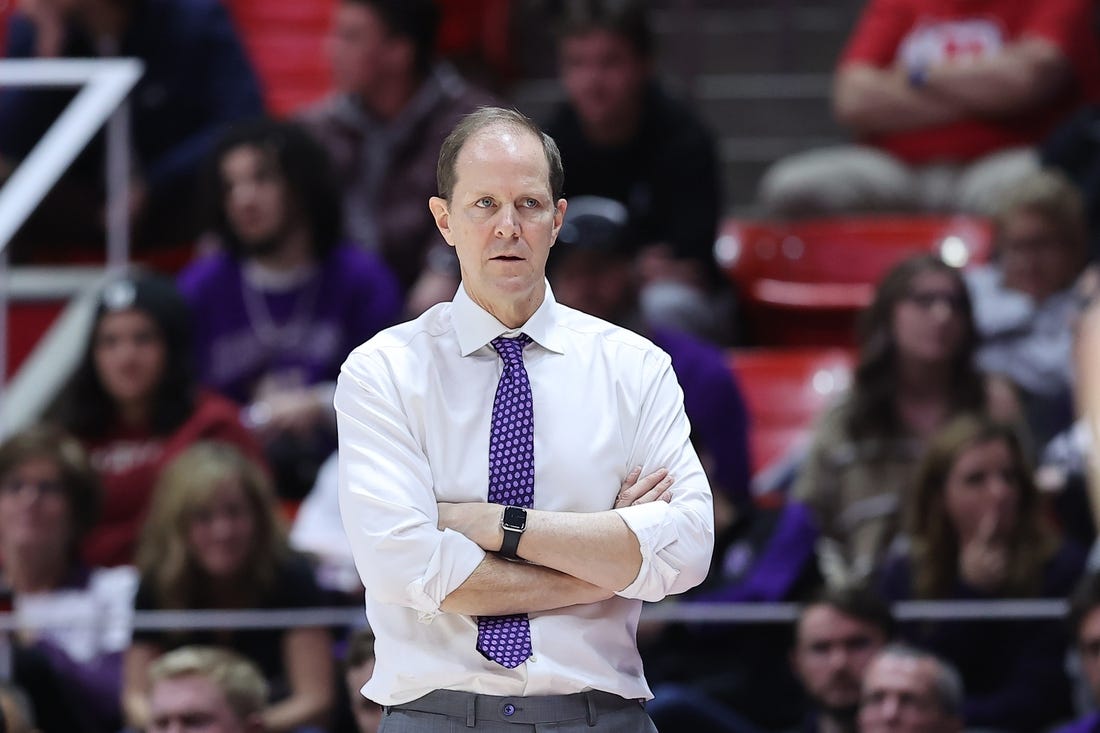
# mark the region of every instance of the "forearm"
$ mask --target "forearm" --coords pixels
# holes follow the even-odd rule
[[[537,612],[602,601],[611,597],[613,593],[567,574],[536,565],[508,561],[495,556],[486,556],[484,560],[464,582],[444,599],[440,607],[444,612],[468,615],[504,615],[516,613]]]
[[[907,79],[898,71],[859,66],[841,71],[834,89],[834,113],[839,122],[858,134],[869,135],[899,132],[951,123],[963,117],[963,111],[959,106],[908,85]]]
[[[934,66],[926,70],[925,87],[929,93],[951,105],[963,108],[971,115],[995,118],[1020,114],[1036,107],[1058,93],[1070,77],[1069,63],[1054,46],[1042,41],[1027,41],[1016,45],[995,56],[964,63],[951,63]]]
[[[528,510],[526,527],[519,542],[518,555],[528,562],[563,573],[611,592],[619,591],[631,584],[637,576],[643,560],[638,540],[617,513],[611,511],[599,512],[556,512]],[[453,511],[441,513],[441,519],[489,552],[499,551],[503,540],[501,521],[503,507],[494,503],[450,505]]]
[[[296,693],[285,699],[268,707],[263,713],[264,730],[270,733],[286,733],[308,725],[322,723],[329,710],[331,702],[329,695],[315,692]]]

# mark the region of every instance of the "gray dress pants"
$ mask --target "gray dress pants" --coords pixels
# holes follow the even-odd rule
[[[465,733],[470,730],[492,733],[656,733],[656,728],[647,715],[641,702],[598,691],[552,696],[516,697],[492,696],[445,690],[437,690],[409,703],[385,707],[379,733]]]

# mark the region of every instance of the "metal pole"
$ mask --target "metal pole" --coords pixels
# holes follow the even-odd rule
[[[6,423],[4,405],[8,374],[7,366],[9,333],[8,328],[9,290],[9,279],[8,254],[6,248],[0,247],[0,439],[6,436]]]
[[[106,172],[107,200],[107,268],[109,273],[116,274],[125,269],[128,263],[130,246],[130,213],[129,209],[130,167],[130,121],[128,101],[123,101],[108,120],[106,133],[107,149]]]

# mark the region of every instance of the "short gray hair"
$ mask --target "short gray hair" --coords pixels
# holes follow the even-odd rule
[[[554,202],[562,197],[564,185],[564,172],[560,152],[554,140],[542,130],[536,122],[517,110],[487,106],[481,107],[462,118],[441,145],[437,166],[437,187],[439,197],[450,201],[457,179],[457,158],[466,142],[477,133],[493,127],[500,126],[530,133],[541,142],[548,165],[548,185]]]
[[[961,717],[964,698],[964,688],[961,676],[954,666],[933,653],[904,643],[897,642],[886,645],[877,658],[890,657],[931,662],[935,669],[934,690],[942,711],[952,716]]]

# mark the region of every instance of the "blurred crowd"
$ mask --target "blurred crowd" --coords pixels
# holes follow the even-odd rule
[[[630,0],[535,2],[555,42],[562,98],[541,122],[561,147],[569,212],[547,269],[556,300],[641,333],[672,355],[698,451],[714,487],[717,540],[710,576],[682,602],[795,602],[801,607],[794,624],[644,624],[641,643],[655,697],[648,709],[661,731],[990,732],[1100,731],[1100,560],[1093,430],[1100,252],[1100,45],[1092,4],[1083,0],[867,0],[835,71],[832,108],[854,142],[783,158],[768,169],[753,207],[778,221],[905,212],[971,214],[991,221],[995,255],[962,271],[933,252],[905,259],[885,272],[859,322],[851,385],[818,417],[807,445],[790,445],[791,478],[764,497],[754,492],[749,401],[730,365],[730,348],[754,348],[739,325],[739,294],[712,254],[726,212],[716,132],[663,82],[650,7]],[[103,285],[76,369],[39,420],[0,443],[0,598],[18,626],[0,645],[0,730],[78,733],[175,730],[199,716],[218,731],[374,732],[384,712],[358,693],[374,665],[369,630],[326,627],[133,630],[135,611],[361,608],[363,591],[338,516],[334,390],[341,363],[356,344],[453,296],[462,272],[428,212],[440,143],[464,113],[508,99],[516,52],[468,31],[469,17],[496,25],[511,3],[417,0],[335,0],[327,41],[331,93],[289,116],[265,113],[265,92],[225,0],[17,0],[3,47],[8,58],[138,56],[146,69],[131,96],[130,222],[137,261],[184,247],[190,261],[177,272],[135,267]],[[58,263],[102,250],[105,234],[104,141],[90,143],[9,244],[16,263]],[[0,89],[0,182],[10,175],[73,96],[72,91]],[[904,600],[1068,599],[1070,615],[895,620],[891,605]]]

